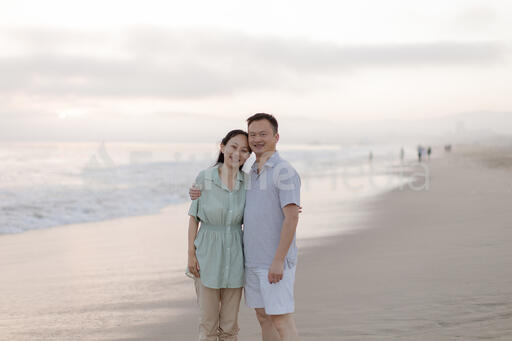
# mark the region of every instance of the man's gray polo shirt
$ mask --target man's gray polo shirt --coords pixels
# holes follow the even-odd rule
[[[254,162],[248,177],[246,197],[246,204],[244,214],[244,245],[245,267],[270,268],[280,240],[284,216],[282,208],[289,204],[295,204],[300,206],[300,190],[301,182],[299,174],[289,163],[280,157],[277,151],[267,160],[259,175],[257,172],[258,164]],[[295,235],[286,257],[285,266],[292,266],[296,264],[297,253],[296,239]]]

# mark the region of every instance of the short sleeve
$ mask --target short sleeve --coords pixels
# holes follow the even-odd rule
[[[199,207],[199,199],[200,201],[199,197],[198,199],[192,201],[189,208],[188,215],[194,217],[196,221],[200,221],[200,218],[198,217]]]
[[[200,198],[197,199],[192,201],[189,208],[188,215],[194,217],[196,221],[200,221],[200,219],[198,216],[199,212]],[[203,184],[204,180],[204,171],[201,171],[196,177],[195,181],[194,183],[199,186],[200,189],[204,188]]]
[[[275,184],[277,188],[281,207],[282,208],[290,204],[294,204],[300,207],[300,196],[301,180],[299,175],[295,169],[291,165],[287,163],[282,164],[278,165],[276,170],[278,175]]]

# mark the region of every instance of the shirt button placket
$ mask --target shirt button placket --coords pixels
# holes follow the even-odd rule
[[[230,259],[231,253],[230,255],[231,241],[231,231],[232,213],[232,209],[233,199],[232,192],[229,192],[228,211],[226,225],[226,233],[225,238],[227,247],[226,248],[227,253],[226,258],[225,273],[224,279],[225,285],[223,286],[227,287],[228,285]]]

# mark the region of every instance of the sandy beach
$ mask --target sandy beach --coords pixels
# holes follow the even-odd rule
[[[512,213],[509,202],[512,195],[511,149],[454,146],[453,152],[445,155],[438,149],[437,156],[427,163],[429,190],[413,190],[408,186],[355,202],[337,201],[335,191],[324,192],[321,186],[304,194],[304,212],[298,227],[308,232],[299,241],[300,255],[296,281],[296,320],[301,340],[512,340]],[[0,293],[0,340],[195,340],[197,335],[197,313],[191,281],[183,275],[186,258],[186,204],[170,206],[159,214],[54,228],[15,235],[0,235]],[[242,304],[240,319],[240,341],[259,341],[259,329],[253,312]],[[324,228],[326,224],[333,227],[328,236],[314,235],[315,227]]]

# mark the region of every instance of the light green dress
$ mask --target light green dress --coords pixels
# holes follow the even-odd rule
[[[203,285],[210,288],[239,288],[244,286],[244,266],[242,226],[246,195],[245,184],[245,173],[239,171],[233,190],[231,191],[222,183],[218,171],[220,164],[200,172],[196,179],[196,183],[201,190],[201,196],[197,199],[192,201],[188,214],[200,222],[199,230],[194,243],[196,250],[196,256],[198,260],[200,269],[200,279]],[[191,275],[187,269],[187,275]]]

